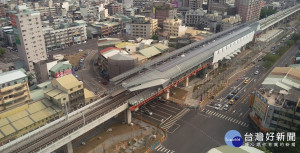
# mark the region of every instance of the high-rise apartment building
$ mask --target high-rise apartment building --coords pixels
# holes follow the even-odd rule
[[[261,0],[236,0],[235,3],[235,5],[237,9],[237,14],[239,14],[240,15],[242,19],[242,23],[244,23],[253,20],[259,19],[261,10]]]
[[[42,59],[46,59],[47,57],[46,53],[45,42],[43,32],[42,25],[39,12],[30,10],[22,10],[24,11],[17,13],[19,14],[12,14],[10,15],[11,19],[11,21],[14,31],[19,57],[23,59],[26,64],[27,68],[30,72],[34,72],[33,60],[34,61],[36,61]]]

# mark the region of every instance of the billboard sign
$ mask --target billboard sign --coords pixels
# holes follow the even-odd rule
[[[72,69],[70,69],[56,73],[55,74],[55,78],[59,78],[66,75],[73,74],[73,73]]]
[[[173,1],[171,4],[173,5],[173,8],[178,8],[178,2],[177,1]]]

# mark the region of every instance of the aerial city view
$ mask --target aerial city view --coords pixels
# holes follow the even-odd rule
[[[222,153],[300,153],[300,0],[0,0],[0,153]]]

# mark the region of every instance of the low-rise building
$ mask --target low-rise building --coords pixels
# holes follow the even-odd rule
[[[123,23],[117,22],[104,21],[102,22],[95,22],[90,25],[98,31],[98,34],[101,38],[109,36],[115,34],[119,33],[123,30],[125,25],[121,24]]]
[[[20,106],[5,112],[1,112],[0,115],[0,132],[0,143],[5,143],[9,141],[17,138],[46,124],[55,120],[63,115],[62,109],[61,109],[56,105],[52,102],[44,98],[44,99],[39,100],[31,103],[27,105]]]
[[[225,30],[238,25],[241,24],[241,17],[238,15],[234,15],[236,16],[231,16],[223,19],[221,23],[221,31]]]
[[[118,38],[101,38],[103,39],[98,39],[97,43],[98,47],[98,51],[102,50],[109,47],[113,47],[117,44],[122,43],[122,41]]]
[[[47,51],[53,50],[59,48],[63,48],[63,49],[68,46],[75,44],[80,44],[88,39],[87,38],[86,26],[82,25],[83,26],[75,26],[58,29],[56,29],[48,27],[43,28],[43,32]]]
[[[113,15],[117,13],[122,14],[123,12],[123,7],[122,3],[113,2],[115,3],[111,3],[107,5],[106,6],[107,10],[108,8],[108,13],[109,15]]]
[[[182,21],[179,19],[166,19],[163,23],[163,31],[168,33],[169,36],[181,37],[181,36],[185,35],[185,31],[187,30],[187,27],[182,25]]]
[[[11,26],[4,26],[6,27],[2,27],[0,32],[1,34],[2,41],[7,45],[10,46],[16,46],[16,44],[15,35],[13,31],[13,27]]]
[[[221,22],[222,18],[222,16],[217,13],[211,14],[206,14],[206,11],[202,9],[198,9],[196,10],[190,10],[190,11],[186,13],[185,18],[185,22],[186,26],[190,26],[195,27],[201,30],[208,28],[209,29],[208,31],[216,32],[217,23],[218,24]]]
[[[150,38],[155,34],[158,28],[158,20],[156,19],[151,19],[144,16],[135,16],[135,17],[130,25],[130,29],[127,30],[127,33],[131,35],[131,36],[136,38],[140,37],[149,39]]]
[[[30,100],[30,93],[28,85],[28,80],[27,76],[22,69],[17,69],[19,70],[7,71],[9,72],[0,73],[0,111],[10,109],[20,105],[28,105],[28,104]]]
[[[250,102],[250,106],[252,106],[252,111],[249,115],[255,125],[259,127],[263,131],[294,131],[300,127],[300,95],[299,97],[300,89],[300,70],[296,68],[292,67],[275,67],[268,76],[262,83],[262,88],[258,90],[253,94]]]
[[[44,90],[45,97],[53,102],[65,111],[66,109],[69,111],[74,110],[87,104],[94,101],[95,99],[95,95],[90,96],[91,92],[87,93],[89,97],[85,97],[85,91],[84,86],[82,81],[78,81],[71,73],[70,75],[66,75],[59,78],[53,79],[51,81],[51,87],[48,88]],[[87,98],[90,101],[86,101]]]

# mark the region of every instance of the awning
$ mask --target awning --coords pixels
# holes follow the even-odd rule
[[[229,60],[232,59],[228,56],[226,56],[225,59]]]

